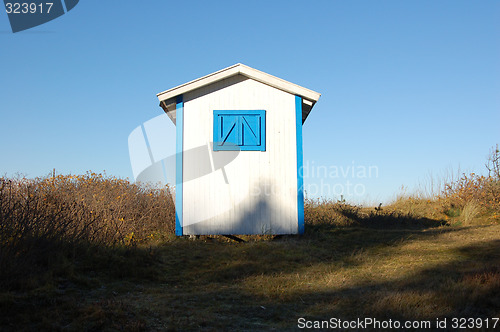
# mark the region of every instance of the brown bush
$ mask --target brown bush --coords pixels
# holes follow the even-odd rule
[[[111,247],[120,245],[131,246],[173,233],[175,222],[175,210],[170,187],[157,188],[135,185],[126,180],[89,172],[84,175],[63,175],[32,179],[22,178],[14,179],[0,178],[0,280],[6,281],[15,279],[17,275],[33,273],[47,265],[61,252],[70,252],[78,247],[87,246]]]
[[[480,209],[496,213],[500,211],[500,150],[498,144],[491,149],[485,165],[488,172],[488,176],[479,175],[474,173],[464,174],[456,181],[446,184],[444,189],[443,196],[453,205],[463,208],[471,204],[477,205]]]
[[[443,196],[453,205],[462,208],[469,202],[474,201],[482,208],[488,211],[500,211],[500,180],[490,176],[487,177],[473,173],[469,174],[463,174],[461,178],[454,182],[445,185]]]

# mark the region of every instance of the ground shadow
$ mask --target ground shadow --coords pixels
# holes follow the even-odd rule
[[[76,329],[80,327],[92,330],[242,330],[297,329],[298,317],[322,320],[334,317],[349,319],[364,317],[399,320],[463,317],[493,317],[499,315],[500,299],[500,239],[463,246],[456,249],[456,260],[410,274],[405,273],[391,281],[368,280],[344,287],[317,290],[306,285],[301,289],[282,297],[263,294],[258,288],[269,289],[269,285],[256,285],[254,290],[244,286],[247,281],[264,276],[279,280],[273,287],[287,287],[279,282],[281,276],[299,274],[314,266],[355,267],[360,263],[354,256],[377,252],[382,253],[416,241],[449,233],[467,232],[466,228],[441,227],[427,228],[342,227],[326,223],[317,225],[307,225],[305,235],[284,237],[276,241],[255,241],[244,243],[230,243],[208,238],[193,241],[181,238],[157,248],[134,248],[112,253],[104,251],[100,252],[104,257],[85,262],[73,273],[60,274],[69,284],[62,287],[58,284],[43,297],[26,298],[4,297],[0,302],[2,326],[7,330],[27,330],[46,326],[46,329]]]

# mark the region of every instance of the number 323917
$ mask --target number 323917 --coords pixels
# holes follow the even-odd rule
[[[37,13],[42,14],[44,13],[49,14],[51,9],[52,9],[53,3],[38,3],[40,4],[32,3],[19,3],[16,2],[12,3],[5,3],[6,9],[7,14],[29,14],[27,13],[33,14]]]
[[[452,329],[478,329],[487,328],[485,329],[493,328],[493,329],[497,328],[500,318],[452,318]]]

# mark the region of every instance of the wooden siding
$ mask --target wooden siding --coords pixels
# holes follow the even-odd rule
[[[293,234],[298,232],[297,189],[297,168],[295,96],[291,94],[240,75],[236,75],[184,94],[184,125],[183,136],[184,142],[183,173],[185,177],[183,188],[183,234]],[[266,110],[266,151],[240,151],[235,159],[220,169],[214,169],[214,159],[220,160],[226,154],[235,154],[235,151],[212,151],[211,143],[213,139],[213,110],[251,110]],[[196,148],[204,153],[189,153],[189,150]],[[206,175],[207,166],[215,170]],[[224,179],[223,169],[226,173],[228,184]],[[200,150],[200,146],[206,146],[206,154],[204,149]],[[200,177],[192,176],[197,174],[206,174]]]

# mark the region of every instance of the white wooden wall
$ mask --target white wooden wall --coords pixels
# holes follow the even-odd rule
[[[183,234],[292,234],[298,232],[297,201],[296,126],[295,121],[295,96],[259,82],[237,75],[200,89],[184,94],[184,151],[207,145],[207,155],[211,161],[216,154],[233,153],[228,151],[213,152],[209,144],[213,139],[213,110],[266,110],[266,151],[240,151],[236,158],[224,167],[229,182],[227,185],[220,169],[198,178],[185,182],[183,188]],[[206,174],[206,158],[199,154],[185,153],[183,159],[183,174]]]

